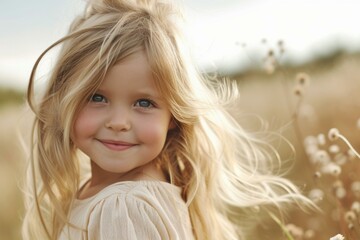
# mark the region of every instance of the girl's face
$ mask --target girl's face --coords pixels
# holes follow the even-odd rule
[[[114,173],[122,175],[150,164],[156,158],[163,148],[169,128],[171,124],[171,115],[164,100],[155,86],[147,59],[143,52],[138,52],[128,57],[119,63],[110,68],[103,82],[96,93],[91,96],[87,104],[82,109],[76,119],[74,129],[72,140],[78,148],[88,155],[93,163],[91,166],[99,169],[92,169],[93,173],[98,172],[105,174],[113,175]]]

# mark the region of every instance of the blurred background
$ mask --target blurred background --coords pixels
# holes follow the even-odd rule
[[[184,7],[186,35],[197,64],[203,72],[231,78],[239,84],[241,97],[238,110],[245,116],[239,120],[250,130],[258,129],[261,124],[257,117],[263,118],[269,130],[279,132],[293,144],[296,150],[291,171],[288,175],[310,197],[318,201],[323,213],[305,213],[296,209],[286,218],[287,228],[295,239],[327,239],[337,233],[343,233],[349,239],[360,239],[359,212],[356,207],[360,196],[359,159],[354,158],[348,147],[340,142],[329,142],[326,136],[329,129],[336,127],[354,145],[355,149],[360,149],[359,133],[360,129],[360,100],[358,96],[360,91],[360,31],[357,26],[360,21],[360,1],[304,0],[183,0],[178,2]],[[20,239],[20,229],[23,205],[20,185],[23,181],[27,154],[23,150],[19,138],[27,138],[31,126],[29,119],[31,115],[24,102],[25,91],[32,66],[40,53],[52,43],[65,34],[71,21],[84,7],[86,1],[76,0],[51,1],[41,0],[28,1],[16,0],[12,1],[0,1],[0,214],[0,239],[15,240]],[[277,225],[269,224],[259,224],[259,232],[269,232],[269,239],[286,239]],[[50,55],[41,66],[39,78],[44,77],[51,67],[53,59]],[[325,169],[324,162],[333,164],[335,171]],[[288,151],[279,147],[279,152],[290,159]]]

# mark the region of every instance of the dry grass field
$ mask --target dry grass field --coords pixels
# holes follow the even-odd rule
[[[22,120],[22,107],[18,105],[9,105],[1,107],[0,111],[0,240],[11,240],[20,239],[20,230],[21,218],[23,214],[23,207],[21,191],[19,190],[22,183],[25,170],[24,171],[25,161],[25,155],[22,150],[22,148],[18,140],[17,128],[20,126]]]
[[[291,68],[278,68],[271,75],[264,72],[249,72],[235,77],[240,87],[241,98],[238,107],[240,113],[253,113],[242,119],[246,128],[255,129],[261,125],[255,116],[258,116],[266,121],[269,130],[279,132],[283,135],[292,143],[296,150],[296,155],[292,155],[287,151],[279,147],[280,153],[286,158],[293,158],[293,165],[288,177],[303,189],[305,193],[318,202],[319,206],[323,209],[322,213],[313,212],[305,214],[295,208],[286,219],[286,229],[293,235],[293,239],[312,239],[316,240],[327,239],[340,232],[349,240],[360,239],[360,160],[354,157],[343,142],[339,140],[331,142],[326,138],[329,129],[336,128],[353,144],[354,148],[360,150],[360,128],[359,124],[360,112],[360,57],[356,55],[347,56],[341,55],[331,60],[313,63],[304,66]],[[20,231],[21,217],[23,213],[22,199],[19,186],[23,180],[26,159],[26,155],[17,139],[21,136],[26,138],[30,127],[29,115],[20,103],[0,104],[0,240],[20,240]],[[268,239],[288,239],[281,232],[279,226],[273,225],[261,225],[260,229],[269,233]],[[306,84],[302,85],[301,78],[305,78]],[[303,74],[299,81],[299,72]],[[329,163],[332,168],[326,168]]]
[[[340,232],[349,240],[360,239],[360,203],[360,159],[354,157],[345,144],[340,139],[333,142],[329,141],[327,136],[330,128],[336,128],[353,144],[354,148],[360,150],[360,128],[359,124],[360,112],[360,100],[359,96],[360,86],[360,57],[356,55],[348,56],[340,54],[333,58],[295,68],[278,68],[273,74],[259,73],[249,73],[237,77],[242,95],[239,104],[240,111],[247,113],[254,113],[266,120],[269,130],[280,133],[290,141],[296,150],[292,170],[288,177],[294,181],[303,189],[305,194],[317,201],[323,212],[304,214],[296,210],[291,213],[288,220],[289,231],[293,233],[295,239],[328,239]],[[288,158],[289,152],[278,147],[284,158]],[[259,125],[259,121],[253,121],[254,125]],[[269,235],[269,239],[277,239]],[[250,123],[250,127],[255,128]]]

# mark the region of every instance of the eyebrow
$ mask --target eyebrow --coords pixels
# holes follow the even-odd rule
[[[133,96],[141,96],[146,98],[150,98],[158,101],[162,101],[165,102],[164,98],[163,98],[161,93],[160,95],[157,91],[156,94],[153,90],[146,88],[142,88],[144,89],[138,89],[130,94]],[[96,91],[98,93],[107,95],[112,93],[111,88],[110,90],[99,87]]]
[[[157,94],[159,93],[152,91],[154,90],[150,90],[145,88],[146,89],[138,89],[136,92],[136,94],[150,96],[148,97],[161,98],[160,94]]]

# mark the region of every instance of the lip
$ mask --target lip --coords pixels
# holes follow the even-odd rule
[[[99,143],[100,142],[106,147],[111,150],[118,151],[123,151],[128,149],[137,145],[138,144],[135,144],[127,142],[114,140],[110,140],[98,139]]]

